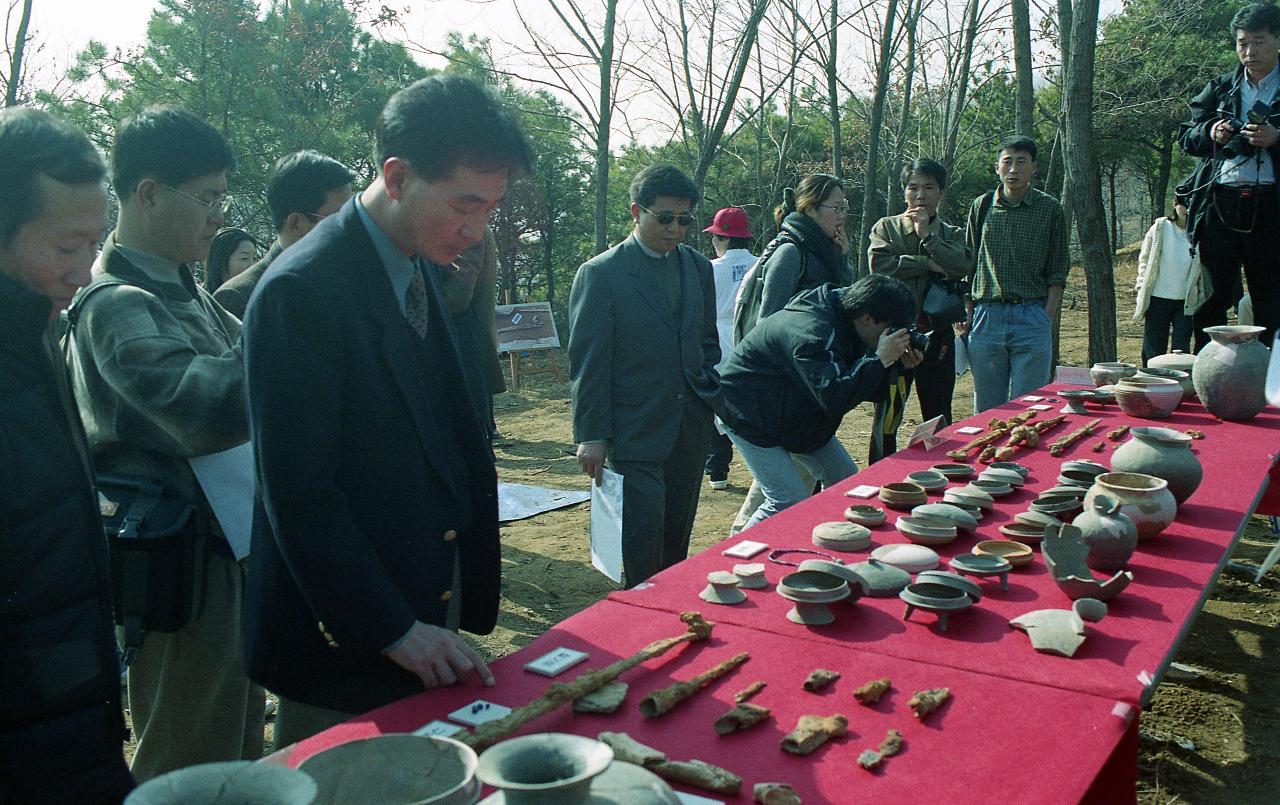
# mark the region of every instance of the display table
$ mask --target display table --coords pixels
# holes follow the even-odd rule
[[[1108,697],[1134,705],[1145,704],[1216,578],[1257,501],[1280,446],[1280,415],[1272,408],[1245,424],[1217,421],[1195,403],[1184,403],[1170,419],[1150,421],[1127,417],[1113,404],[1090,407],[1090,415],[1075,415],[1047,434],[1042,447],[1022,452],[1014,459],[1031,470],[1025,487],[996,500],[995,508],[980,522],[975,534],[935,548],[946,568],[947,560],[984,539],[1009,539],[998,532],[1041,491],[1054,486],[1062,461],[1083,458],[1107,465],[1113,448],[1129,440],[1107,441],[1104,434],[1120,425],[1200,429],[1206,436],[1192,445],[1206,472],[1201,486],[1179,509],[1176,521],[1157,537],[1140,543],[1128,566],[1135,581],[1110,603],[1107,619],[1088,626],[1089,637],[1072,659],[1034,652],[1026,635],[1008,627],[1008,620],[1035,609],[1070,608],[1071,602],[1052,580],[1036,545],[1033,563],[1009,573],[1009,590],[1003,593],[996,577],[978,580],[985,597],[975,608],[951,616],[948,631],[940,632],[934,615],[920,611],[904,622],[901,600],[861,598],[856,604],[836,604],[837,622],[827,627],[807,627],[785,620],[790,604],[771,590],[791,568],[765,561],[770,591],[751,591],[749,601],[733,607],[713,607],[719,620],[775,633]],[[863,501],[844,496],[852,487],[901,481],[910,472],[950,460],[945,454],[973,437],[955,435],[955,428],[1006,417],[1033,404],[1019,400],[947,429],[943,443],[928,451],[914,446],[881,461],[832,488],[656,576],[641,588],[611,593],[610,599],[675,613],[696,606],[708,572],[731,569],[739,561],[722,555],[722,550],[745,538],[767,543],[772,548],[813,548],[810,531],[819,522],[842,519],[846,506],[864,501],[882,506],[876,498]],[[1061,457],[1050,457],[1046,444],[1093,418],[1103,419],[1098,434],[1082,441]],[[887,508],[888,522],[873,529],[872,549],[838,556],[847,563],[862,561],[878,545],[908,542],[892,525],[902,513]],[[1059,402],[1038,418],[1057,415]],[[1053,398],[1055,386],[1035,394]],[[1105,441],[1105,453],[1090,449]],[[941,489],[930,500],[941,501]]]
[[[743,793],[736,799],[676,785],[677,789],[731,802],[749,802],[755,782],[779,781],[791,784],[807,803],[916,801],[927,791],[929,800],[962,803],[1001,797],[1016,802],[1115,802],[1117,792],[1133,797],[1137,725],[1108,698],[926,664],[719,623],[707,643],[682,646],[621,676],[632,686],[620,710],[612,715],[575,714],[568,706],[529,725],[520,733],[559,731],[595,736],[602,731],[621,731],[680,760],[695,758],[729,768],[744,779]],[[630,655],[650,641],[680,633],[684,625],[674,616],[606,600],[553,627],[526,648],[493,664],[497,685],[489,689],[475,683],[420,694],[379,709],[293,746],[286,759],[290,767],[338,743],[385,733],[411,731],[479,698],[516,707],[540,695],[551,681],[521,669],[524,662],[561,646],[589,652],[589,660],[560,676],[564,679]],[[645,719],[637,704],[646,693],[693,676],[741,651],[750,651],[750,660],[659,719]],[[805,757],[790,756],[778,746],[802,714],[848,716],[850,733]],[[733,705],[733,694],[757,679],[768,684],[752,701],[773,710],[773,719],[747,731],[718,737],[711,723]],[[875,773],[865,771],[854,762],[862,749],[877,746],[890,727],[901,731],[906,748]],[[906,703],[915,690],[943,686],[951,688],[952,700],[922,721],[916,721]],[[876,706],[862,706],[850,692],[868,680],[888,676],[894,689]],[[842,677],[821,693],[805,692],[800,683],[818,666],[842,672]],[[712,620],[723,608],[702,607],[704,614]]]
[[[1076,457],[1108,464],[1115,441],[1099,454],[1090,450],[1118,425],[1196,428],[1206,433],[1193,447],[1206,471],[1204,481],[1163,534],[1140,544],[1129,566],[1135,577],[1072,659],[1034,652],[1027,636],[1008,627],[1009,619],[1036,609],[1071,607],[1047,573],[1038,549],[1030,566],[1012,570],[1006,592],[995,578],[979,580],[985,596],[973,609],[952,615],[945,634],[928,611],[903,621],[903,603],[895,597],[834,604],[835,624],[811,628],[791,623],[773,585],[792,568],[765,561],[768,589],[748,591],[748,601],[731,607],[699,600],[708,573],[743,561],[723,556],[722,550],[746,538],[778,548],[810,548],[813,525],[842,518],[852,487],[900,481],[909,472],[950,460],[944,454],[971,438],[954,433],[961,426],[1006,417],[1033,404],[1020,399],[944,431],[949,438],[931,450],[909,447],[829,490],[663,572],[639,588],[620,592],[554,627],[522,650],[493,664],[498,686],[485,689],[476,681],[403,699],[281,751],[276,758],[291,765],[340,742],[387,732],[411,731],[479,698],[517,707],[542,694],[550,680],[523,670],[523,664],[561,646],[587,651],[589,661],[561,675],[560,682],[628,655],[655,639],[681,632],[676,613],[694,609],[718,624],[710,644],[681,647],[622,676],[633,688],[621,710],[610,716],[574,714],[566,708],[528,725],[522,732],[563,731],[593,736],[602,731],[623,731],[679,760],[695,758],[727,767],[744,777],[743,795],[726,801],[750,802],[752,783],[787,781],[810,803],[911,801],[925,797],[960,803],[1001,799],[1022,802],[1134,801],[1136,795],[1137,715],[1179,645],[1264,488],[1280,442],[1280,414],[1271,409],[1247,423],[1221,423],[1192,402],[1164,421],[1129,419],[1112,404],[1075,416],[1045,436],[1044,445],[1014,458],[1032,470],[1025,488],[999,500],[976,531],[937,549],[945,561],[982,539],[1002,538],[997,529],[1057,479],[1060,462]],[[743,650],[752,659],[669,714],[653,721],[642,718],[636,704],[647,692],[695,675]],[[850,735],[803,759],[787,755],[777,745],[801,714],[827,715],[838,712],[850,717]],[[717,737],[710,723],[731,706],[733,694],[758,678],[769,683],[754,701],[773,710],[774,720],[745,733]],[[907,749],[874,775],[855,765],[862,749],[876,746],[891,726],[904,733]],[[949,686],[954,697],[942,710],[920,723],[905,704],[914,690]],[[1100,430],[1060,457],[1049,456],[1046,444],[1096,416],[1103,420]],[[852,700],[852,689],[882,675],[893,679],[894,693],[878,706],[865,707]],[[815,695],[800,689],[804,676],[819,666],[844,674],[831,689]],[[890,510],[889,522],[873,530],[873,546],[906,541],[892,525],[899,513]],[[865,560],[869,551],[839,555],[846,563]],[[1053,398],[1055,386],[1036,393]]]

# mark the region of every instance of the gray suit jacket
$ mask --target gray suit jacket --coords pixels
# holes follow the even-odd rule
[[[669,456],[675,443],[685,402],[694,395],[702,401],[707,417],[722,410],[719,377],[714,368],[720,357],[716,324],[715,293],[711,263],[701,254],[683,245],[678,248],[682,278],[682,307],[679,321],[673,321],[661,292],[633,236],[580,266],[571,289],[569,350],[574,439],[578,442],[607,440],[611,458],[626,461],[661,461]]]

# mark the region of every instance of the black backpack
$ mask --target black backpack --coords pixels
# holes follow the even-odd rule
[[[764,287],[762,274],[764,266],[778,248],[785,243],[795,245],[799,250],[801,262],[801,275],[805,271],[807,259],[806,249],[788,232],[783,230],[768,246],[752,267],[743,277],[735,305],[733,321],[733,343],[738,345],[753,328],[759,319]]]

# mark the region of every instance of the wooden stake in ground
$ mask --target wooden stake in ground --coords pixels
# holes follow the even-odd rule
[[[705,687],[718,678],[727,674],[749,658],[749,653],[743,652],[709,669],[690,680],[679,682],[651,693],[640,702],[639,708],[643,715],[650,718],[658,717],[669,711],[685,699]]]
[[[474,733],[457,738],[478,752],[496,743],[535,719],[600,688],[613,681],[623,673],[646,661],[658,657],[681,643],[704,641],[710,637],[715,623],[707,621],[697,612],[683,612],[679,619],[688,626],[688,631],[681,635],[654,641],[635,654],[603,668],[583,673],[569,683],[552,683],[541,697],[497,720],[482,724]]]

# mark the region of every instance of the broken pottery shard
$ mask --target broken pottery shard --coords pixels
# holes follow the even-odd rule
[[[942,706],[950,696],[949,688],[938,688],[917,691],[908,702],[908,705],[917,719],[922,719]]]
[[[872,749],[865,749],[858,756],[857,761],[860,766],[868,771],[872,771],[878,768],[882,763],[884,759],[883,755],[877,751]]]
[[[758,679],[746,688],[735,694],[734,699],[735,703],[741,703],[749,700],[766,686],[766,682]]]
[[[581,697],[574,701],[573,710],[580,713],[614,713],[625,699],[629,686],[627,682],[612,682],[600,689]]]
[[[801,805],[802,801],[798,794],[788,784],[769,782],[767,783],[757,783],[754,787],[754,801],[760,805]]]
[[[747,729],[767,719],[771,712],[768,708],[749,703],[739,703],[714,722],[714,728],[718,735],[726,735],[733,732]]]
[[[839,672],[819,668],[810,673],[803,684],[805,690],[811,692],[819,691],[841,677]]]
[[[728,770],[699,760],[671,761],[660,751],[636,741],[625,733],[606,732],[599,733],[597,739],[609,746],[614,752],[614,759],[641,766],[665,779],[730,796],[738,796],[743,782],[739,776]]]
[[[870,681],[855,690],[853,694],[856,700],[863,704],[873,704],[878,702],[882,697],[891,688],[891,682],[889,678],[882,678]]]
[[[791,754],[804,755],[810,754],[831,739],[843,736],[847,729],[847,718],[839,713],[825,717],[807,715],[801,716],[795,729],[781,740],[781,748]]]
[[[897,729],[890,728],[887,733],[879,748],[879,753],[886,757],[890,757],[898,754],[901,750],[903,743],[903,736]]]

